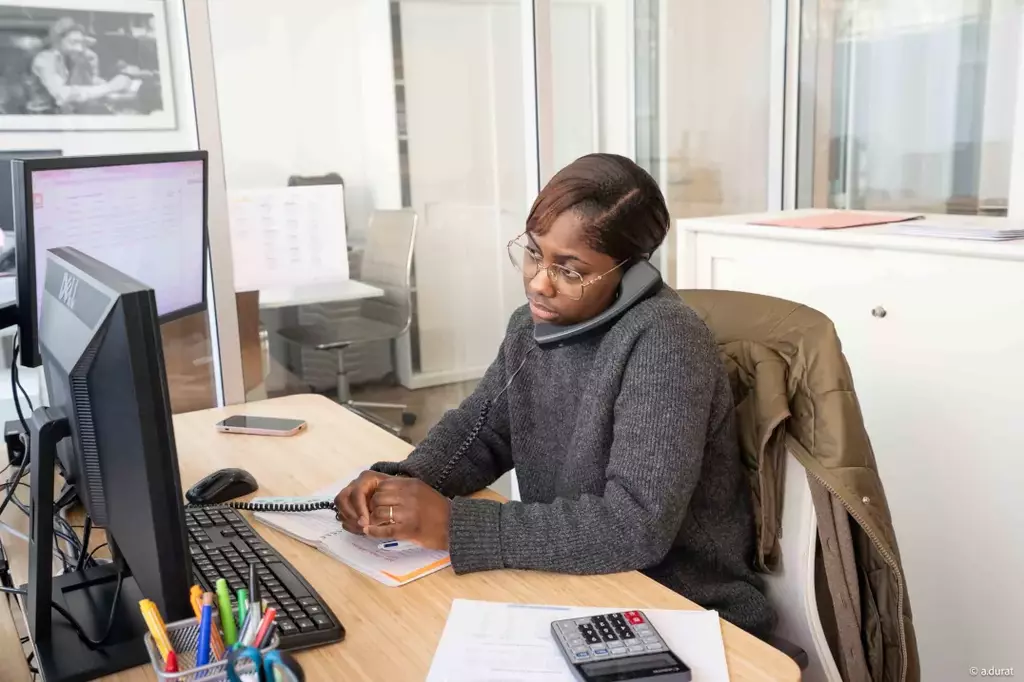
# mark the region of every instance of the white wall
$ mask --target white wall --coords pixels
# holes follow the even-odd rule
[[[198,141],[188,47],[182,0],[166,0],[166,15],[176,111],[177,129],[158,131],[39,131],[4,131],[0,136],[0,150],[61,149],[65,156],[80,155],[99,155],[192,150],[198,149]]]
[[[345,180],[347,213],[351,241],[359,242],[373,208],[397,208],[400,204],[390,27],[387,2],[372,0],[213,0],[209,3],[227,183],[229,189],[285,186],[290,175],[320,175],[337,171]]]

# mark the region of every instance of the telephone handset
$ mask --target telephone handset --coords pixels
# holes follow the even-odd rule
[[[662,284],[662,278],[660,272],[646,260],[640,260],[628,268],[622,275],[618,297],[610,307],[591,319],[572,325],[557,325],[546,323],[536,323],[534,333],[534,339],[541,348],[562,345],[568,341],[580,338],[613,322],[634,305],[656,292]]]

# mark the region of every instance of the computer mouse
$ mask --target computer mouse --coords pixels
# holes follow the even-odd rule
[[[216,504],[226,502],[251,493],[258,489],[258,485],[254,477],[247,471],[237,468],[227,468],[213,472],[196,483],[186,494],[188,501],[193,504]]]

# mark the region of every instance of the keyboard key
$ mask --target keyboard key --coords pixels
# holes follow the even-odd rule
[[[291,604],[283,607],[286,612],[294,618],[297,618],[303,614],[303,609],[297,604]]]
[[[294,621],[300,632],[307,632],[315,630],[316,626],[313,621],[307,618],[299,618]]]
[[[299,598],[298,603],[304,607],[311,606],[317,606],[319,605],[315,598],[311,597],[304,597],[300,599]]]
[[[311,605],[303,607],[305,612],[308,616],[312,617],[319,614],[323,614],[324,610],[321,606],[317,605]]]
[[[311,619],[316,625],[318,629],[331,629],[334,625],[330,618],[325,613],[319,613],[311,616]]]
[[[302,583],[287,567],[280,563],[276,563],[268,566],[274,575],[287,589],[295,598],[311,596],[309,589],[305,587]]]
[[[298,627],[289,619],[277,620],[279,635],[286,636],[293,635],[299,632]]]

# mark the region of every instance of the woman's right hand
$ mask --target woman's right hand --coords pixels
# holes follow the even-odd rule
[[[335,499],[335,503],[337,510],[337,517],[342,523],[344,529],[355,534],[365,534],[367,528],[370,524],[369,502],[380,482],[391,477],[381,473],[367,470],[360,473],[358,477],[339,492]]]

